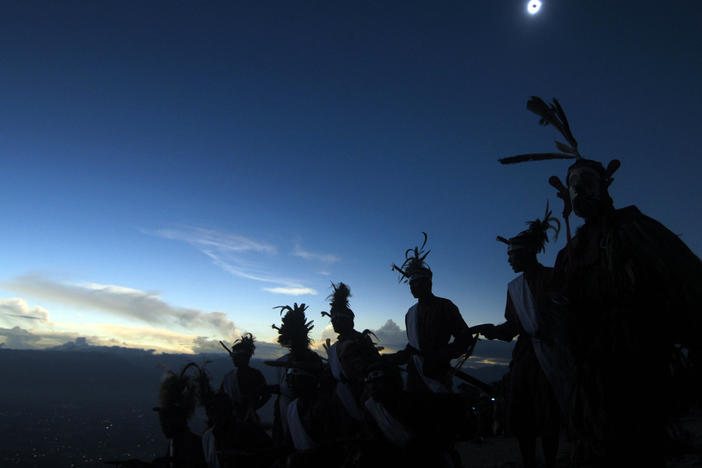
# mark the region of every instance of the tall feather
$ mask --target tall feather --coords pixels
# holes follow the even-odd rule
[[[577,159],[581,158],[578,148],[578,144],[572,133],[569,123],[563,110],[558,100],[554,98],[553,104],[549,105],[544,100],[537,96],[532,96],[527,103],[527,109],[540,117],[540,125],[551,125],[556,128],[561,135],[566,139],[567,144],[555,140],[556,148],[563,153],[535,153],[525,154],[499,159],[499,162],[503,164],[511,164],[532,161],[536,161],[558,159]]]
[[[512,164],[530,161],[537,161],[559,159],[573,159],[577,158],[577,156],[561,153],[531,153],[529,154],[524,154],[498,159],[499,162],[503,164]]]

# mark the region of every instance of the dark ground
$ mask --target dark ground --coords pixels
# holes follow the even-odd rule
[[[105,467],[103,460],[133,458],[149,460],[164,454],[167,442],[161,433],[156,415],[151,408],[157,405],[158,386],[165,367],[176,370],[190,360],[202,362],[203,356],[155,355],[142,351],[118,349],[109,352],[0,350],[0,467]],[[466,467],[518,467],[520,458],[517,441],[509,437],[492,437],[479,441],[461,442],[459,446]],[[683,420],[682,426],[689,432],[691,449],[670,458],[670,466],[684,468],[702,465],[702,412],[698,411]],[[228,357],[214,355],[208,367],[214,386],[219,386],[222,376],[232,368]],[[252,365],[261,369],[269,382],[275,380],[275,371],[256,360]],[[190,427],[197,433],[203,429],[203,414],[197,412]],[[563,441],[559,466],[567,466],[568,445]],[[263,421],[270,421],[272,412],[270,404],[261,411]],[[482,375],[476,371],[474,375],[486,380],[489,374]]]

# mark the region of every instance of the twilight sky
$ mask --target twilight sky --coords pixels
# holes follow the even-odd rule
[[[544,0],[540,14],[529,17],[524,0],[483,1],[227,2],[196,0],[96,2],[5,1],[0,8],[0,197],[3,220],[0,236],[0,342],[6,347],[43,347],[86,336],[94,343],[147,347],[165,351],[211,350],[214,339],[232,339],[245,330],[264,340],[274,339],[275,306],[295,302],[309,303],[316,339],[329,322],[318,314],[327,307],[330,280],[349,283],[358,328],[384,329],[389,344],[402,333],[386,321],[400,325],[413,298],[389,268],[427,232],[436,294],[455,301],[469,325],[502,320],[507,283],[514,275],[496,235],[515,235],[527,221],[542,215],[547,199],[558,214],[562,206],[546,179],[566,173],[567,162],[544,162],[505,167],[496,158],[524,152],[552,151],[557,133],[524,108],[530,95],[561,100],[584,155],[607,162],[615,156],[623,162],[610,191],[618,208],[632,204],[678,233],[696,254],[702,254],[701,152],[697,140],[702,133],[702,2]],[[549,266],[566,238],[564,232],[540,259]]]

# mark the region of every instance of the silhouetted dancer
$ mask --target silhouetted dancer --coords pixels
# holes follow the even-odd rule
[[[548,240],[548,230],[552,229],[557,237],[560,227],[559,221],[552,216],[547,204],[545,217],[528,223],[528,229],[509,239],[499,236],[498,240],[508,245],[508,261],[515,273],[522,273],[509,283],[505,311],[506,322],[500,325],[484,324],[470,328],[491,340],[511,341],[515,336],[519,336],[513,351],[510,367],[511,376],[508,397],[508,413],[512,430],[518,438],[525,468],[537,467],[535,455],[536,438],[541,437],[546,468],[555,467],[560,425],[559,400],[566,410],[569,403],[572,374],[572,362],[563,356],[562,348],[555,349],[553,337],[549,335],[549,319],[547,309],[551,298],[546,294],[553,270],[537,262],[537,254],[543,251]]]
[[[534,96],[526,107],[540,116],[542,124],[553,124],[563,135],[569,144],[556,142],[562,153],[523,155],[502,160],[506,163],[528,160],[563,158],[576,159],[567,171],[566,186],[555,176],[549,180],[564,201],[564,217],[567,222],[571,209],[585,221],[558,256],[554,270],[554,286],[560,291],[557,301],[570,319],[571,341],[577,372],[570,418],[580,453],[600,466],[664,466],[664,427],[676,397],[672,395],[670,366],[674,343],[688,347],[693,356],[699,348],[700,317],[699,306],[702,296],[702,263],[675,234],[633,206],[615,210],[608,189],[620,164],[616,159],[605,167],[599,162],[582,158],[564,113],[557,101],[550,105]]]
[[[201,438],[189,430],[188,420],[194,412],[196,401],[196,389],[194,384],[186,374],[187,369],[191,366],[185,366],[180,373],[167,372],[162,380],[159,393],[160,406],[153,409],[158,413],[161,428],[168,441],[168,447],[166,457],[154,460],[153,465],[173,468],[206,468],[206,464],[203,452]]]
[[[257,369],[250,367],[250,360],[254,353],[255,345],[253,336],[248,332],[233,344],[231,350],[221,343],[228,352],[234,365],[234,369],[225,375],[219,389],[230,397],[234,414],[239,420],[260,423],[257,412],[271,397],[263,374]]]
[[[364,383],[364,391],[361,397],[362,429],[362,443],[355,458],[357,462],[355,466],[373,468],[384,468],[390,466],[412,466],[412,461],[417,461],[416,454],[410,449],[414,446],[419,452],[424,452],[424,445],[414,429],[418,424],[414,403],[403,390],[403,381],[398,368],[387,363],[377,362],[369,366]]]
[[[456,407],[462,400],[453,393],[453,371],[450,361],[465,354],[475,341],[468,326],[463,319],[457,307],[449,300],[435,296],[432,292],[432,272],[424,261],[429,251],[424,252],[428,236],[424,233],[423,246],[405,251],[405,261],[400,268],[395,264],[392,268],[400,273],[400,281],[409,282],[411,293],[419,301],[409,309],[405,317],[406,330],[409,343],[405,349],[387,358],[393,362],[407,362],[407,388],[408,392],[422,392],[425,396],[424,401],[426,406],[422,409],[426,414],[428,424],[435,424],[437,428],[436,436],[451,447],[459,422],[456,417],[464,410]]]
[[[239,466],[256,467],[266,467],[270,465],[275,457],[272,440],[259,425],[251,422],[237,419],[233,414],[231,400],[228,395],[218,392],[206,407],[210,427],[202,435],[204,453],[210,468],[226,468]]]
[[[349,305],[348,300],[351,291],[345,283],[332,284],[334,292],[327,299],[331,299],[329,312],[322,312],[322,316],[330,317],[334,331],[339,334],[337,341],[332,345],[328,339],[325,348],[327,352],[330,370],[336,382],[335,392],[349,417],[358,422],[362,419],[361,411],[358,403],[364,386],[364,380],[368,366],[373,363],[378,362],[380,358],[377,348],[370,338],[370,331],[366,330],[362,333],[354,330],[354,320],[355,316]],[[348,429],[354,431],[353,427]]]
[[[279,327],[275,325],[271,326],[279,332],[278,343],[290,351],[276,361],[280,370],[279,376],[279,386],[277,390],[278,396],[275,403],[274,414],[273,439],[276,446],[280,448],[290,447],[290,441],[288,437],[288,407],[294,396],[289,387],[285,364],[292,361],[310,363],[322,369],[322,359],[310,349],[309,331],[313,328],[313,321],[307,321],[305,314],[306,305],[296,303],[292,306],[278,306],[282,313],[285,312],[282,318],[282,323]]]
[[[341,407],[332,396],[332,379],[319,356],[308,348],[311,341],[308,334],[312,327],[312,322],[307,320],[304,313],[307,306],[294,304],[294,307],[282,306],[280,311],[286,311],[281,326],[276,327],[279,331],[279,343],[291,350],[288,354],[275,361],[265,361],[266,364],[285,369],[284,379],[281,383],[280,402],[276,408],[276,421],[274,433],[285,457],[285,466],[292,467],[327,467],[339,465],[344,461],[345,455],[343,448],[338,442],[339,433],[337,425],[339,420],[345,416]],[[289,399],[286,403],[283,399],[284,395]]]
[[[268,467],[275,457],[272,451],[273,444],[271,439],[259,424],[237,419],[234,414],[231,397],[223,392],[214,392],[210,385],[210,379],[204,367],[191,363],[190,365],[198,369],[198,374],[196,378],[199,404],[205,408],[207,417],[207,427],[202,436],[202,443],[205,459],[209,468],[226,468],[239,466],[258,467]]]
[[[339,415],[343,417],[343,413],[334,410],[340,406],[334,405],[329,393],[321,390],[322,382],[321,375],[322,369],[315,364],[289,361],[288,365],[294,366],[287,369],[287,384],[294,398],[287,407],[288,436],[295,451],[288,456],[287,467],[318,467],[339,466],[344,461],[345,452],[342,446],[337,444]]]

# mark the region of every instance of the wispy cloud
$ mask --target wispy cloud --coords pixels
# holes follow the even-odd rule
[[[303,295],[316,295],[317,291],[311,288],[305,287],[276,287],[274,288],[263,288],[263,290],[276,294],[281,294],[294,296]]]
[[[222,312],[206,312],[196,309],[172,306],[159,298],[157,294],[121,286],[90,283],[62,283],[37,275],[25,275],[3,284],[4,288],[43,299],[54,301],[86,309],[103,311],[114,315],[137,320],[147,324],[165,326],[176,325],[188,329],[208,329],[221,336],[230,336],[235,333],[236,328],[233,322]]]
[[[260,267],[254,264],[213,251],[207,250],[202,250],[202,253],[206,255],[212,260],[214,264],[226,271],[236,276],[256,281],[283,285],[289,287],[294,287],[301,288],[302,286],[298,281],[269,274]]]
[[[296,243],[292,255],[293,255],[309,261],[316,261],[326,263],[335,263],[341,260],[339,256],[333,254],[327,253],[312,252],[304,249],[299,243]]]
[[[186,242],[208,257],[215,265],[233,275],[250,280],[278,285],[285,288],[308,289],[297,279],[284,277],[271,273],[272,269],[264,266],[268,258],[277,255],[277,248],[271,244],[236,234],[227,233],[191,226],[177,228],[150,230],[141,230],[145,233],[168,239]]]
[[[277,250],[275,246],[243,236],[235,234],[221,232],[193,226],[185,226],[178,229],[160,229],[151,231],[147,230],[142,231],[146,233],[169,239],[184,241],[202,249],[214,249],[225,252],[259,252],[271,254],[275,254]]]

